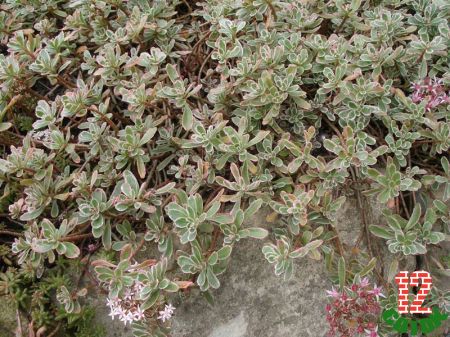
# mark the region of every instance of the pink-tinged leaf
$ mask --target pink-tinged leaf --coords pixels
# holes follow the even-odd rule
[[[175,282],[181,290],[182,289],[186,289],[194,285],[194,283],[190,281],[175,281]]]

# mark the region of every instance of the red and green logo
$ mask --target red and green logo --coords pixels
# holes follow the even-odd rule
[[[417,335],[420,329],[421,333],[426,334],[435,330],[441,326],[444,321],[448,319],[448,313],[442,313],[436,308],[423,307],[422,305],[427,295],[431,289],[432,283],[431,275],[426,271],[416,271],[411,274],[411,277],[407,271],[400,271],[394,279],[398,286],[398,303],[397,310],[393,309],[385,310],[382,315],[382,320],[396,331],[400,333],[408,333],[412,336]],[[411,304],[409,304],[409,287],[420,287]],[[429,316],[419,318],[414,314],[424,315]],[[404,316],[404,314],[413,314],[412,316]]]

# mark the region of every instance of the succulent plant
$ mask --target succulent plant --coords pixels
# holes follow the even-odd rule
[[[450,184],[448,153],[450,143],[449,5],[442,0],[380,1],[341,0],[325,1],[236,1],[120,0],[103,1],[52,0],[46,1],[5,1],[0,8],[0,233],[6,232],[7,260],[14,261],[14,268],[0,267],[1,279],[14,286],[10,292],[21,307],[32,306],[35,331],[61,329],[64,334],[85,313],[81,278],[93,263],[98,282],[91,285],[107,292],[112,314],[131,324],[135,337],[170,335],[171,293],[195,286],[208,293],[220,286],[220,276],[233,261],[232,250],[244,239],[264,240],[262,253],[278,275],[293,276],[295,258],[324,259],[335,282],[335,271],[363,276],[360,268],[335,262],[348,257],[342,246],[336,224],[336,215],[348,196],[356,200],[361,211],[372,194],[391,211],[383,213],[383,223],[371,224],[362,216],[361,237],[367,242],[381,236],[396,261],[404,255],[423,255],[444,240],[448,240]],[[266,226],[248,223],[260,209],[270,210]],[[356,265],[372,261],[365,274],[381,271],[373,258],[360,253]],[[68,282],[60,272],[65,270],[78,272],[81,281]],[[30,284],[44,296],[36,301],[25,288]],[[50,304],[56,287],[60,304]],[[141,257],[145,249],[153,258]],[[58,310],[58,319],[49,319]]]

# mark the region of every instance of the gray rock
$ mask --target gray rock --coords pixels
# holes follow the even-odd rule
[[[263,243],[255,240],[246,240],[238,243],[232,254],[231,262],[227,271],[220,277],[221,287],[213,292],[215,305],[210,307],[200,294],[193,294],[177,307],[172,324],[172,337],[290,337],[297,336],[306,337],[310,336],[319,337],[326,335],[327,327],[324,308],[326,304],[325,289],[329,289],[331,285],[326,275],[321,262],[313,261],[306,258],[298,261],[295,266],[295,274],[291,281],[285,282],[282,278],[275,276],[273,268],[264,258],[261,250]]]
[[[357,242],[363,229],[362,224],[361,214],[357,206],[356,199],[352,197],[348,197],[336,214],[336,220],[333,224],[339,233],[341,241],[345,248],[350,248],[354,246]]]
[[[336,220],[334,224],[338,231],[345,250],[352,249],[357,242],[363,238],[359,247],[362,251],[367,252],[367,245],[365,242],[365,235],[361,236],[364,229],[362,215],[357,205],[356,197],[347,197],[346,201],[336,215]],[[405,256],[401,254],[394,255],[390,253],[386,245],[386,240],[370,235],[369,238],[373,253],[378,260],[377,263],[382,265],[385,277],[391,265],[394,260],[399,260],[399,266],[396,271],[404,270],[414,271],[416,265],[415,256]],[[387,221],[382,213],[386,206],[378,201],[375,196],[372,197],[362,198],[363,208],[368,225],[387,225]]]

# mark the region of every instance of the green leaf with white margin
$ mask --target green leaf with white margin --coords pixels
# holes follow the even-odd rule
[[[298,258],[306,256],[309,252],[315,249],[316,249],[322,245],[323,241],[324,240],[315,240],[310,242],[304,246],[297,249],[291,252],[289,255],[290,258]]]
[[[378,237],[380,237],[386,239],[392,239],[396,236],[395,235],[384,227],[379,226],[375,225],[371,225],[370,227],[369,225],[369,229],[372,234]]]
[[[167,215],[168,215],[170,219],[177,223],[177,220],[180,219],[187,218],[189,215],[186,210],[175,202],[171,202],[166,208]]]
[[[214,219],[213,218],[220,208],[221,204],[220,201],[216,201],[210,206],[206,213],[206,219],[210,220]]]
[[[197,279],[197,283],[201,289],[202,288],[203,288],[205,284],[206,280],[206,271],[204,270],[202,270],[198,276]]]
[[[172,183],[169,183],[160,188],[155,191],[155,194],[158,195],[164,194],[170,192],[174,188],[176,184],[175,182],[170,182]]]
[[[104,247],[108,250],[110,250],[112,245],[111,240],[111,227],[110,223],[108,223],[104,226],[104,230],[102,236],[102,243]]]
[[[406,227],[404,229],[405,232],[412,228],[418,223],[421,213],[421,208],[420,204],[416,204],[414,208],[410,218],[407,223]]]
[[[0,123],[0,132],[6,131],[7,130],[12,127],[13,124],[9,122],[3,122],[5,123]]]
[[[164,291],[171,292],[175,292],[179,290],[179,289],[178,285],[174,282],[171,281],[167,279],[162,280],[165,281],[162,287],[161,283],[160,285],[160,289],[163,289]]]
[[[221,248],[221,249],[217,251],[219,261],[220,260],[224,260],[228,258],[231,254],[232,250],[232,246],[228,245],[226,245]]]
[[[188,105],[187,102],[183,107],[182,124],[183,128],[187,131],[192,129],[193,123],[193,113],[191,109]]]
[[[150,295],[146,301],[142,304],[141,303],[140,308],[144,311],[146,310],[155,304],[160,295],[160,291],[158,290],[154,290]]]
[[[149,142],[156,132],[158,128],[154,127],[153,128],[149,128],[143,136],[140,141],[140,145],[142,146]]]
[[[178,72],[177,71],[174,65],[173,65],[169,63],[166,66],[166,71],[168,76],[172,83],[175,83],[179,78]]]
[[[261,199],[257,199],[250,203],[250,204],[246,209],[244,212],[244,217],[247,218],[251,217],[252,216],[259,210],[263,203],[263,200]]]
[[[239,234],[243,237],[251,237],[257,239],[263,239],[268,236],[268,232],[266,229],[254,227],[255,228],[247,228],[240,231]]]
[[[360,276],[363,277],[370,273],[375,267],[376,265],[376,260],[377,260],[374,256],[362,269],[359,273]]]
[[[64,245],[66,250],[64,254],[67,258],[75,258],[79,256],[80,255],[80,251],[78,247],[74,244],[70,242],[64,242],[63,245]]]
[[[248,144],[248,146],[252,146],[262,141],[270,132],[271,131],[265,131],[260,130],[257,134]]]
[[[36,218],[40,215],[41,215],[44,209],[43,207],[40,207],[30,212],[28,212],[22,215],[20,218],[21,221],[27,221],[32,220]]]
[[[124,182],[122,185],[121,190],[126,196],[131,198],[136,196],[139,192],[139,186],[138,182],[136,178],[131,171],[127,170],[126,169],[123,173]]]
[[[229,224],[233,222],[233,218],[230,214],[222,213],[218,213],[220,214],[216,214],[212,220],[220,224]]]
[[[388,268],[387,274],[387,278],[388,282],[390,282],[394,279],[395,275],[397,275],[399,267],[399,262],[397,259],[393,259]]]
[[[216,289],[220,287],[220,282],[217,277],[214,273],[211,267],[207,267],[206,276],[208,283],[212,288]]]
[[[0,171],[6,172],[5,173],[9,171],[10,167],[14,166],[10,163],[10,162],[0,158]]]
[[[34,252],[41,253],[45,253],[50,251],[55,248],[55,242],[50,242],[47,240],[37,239],[33,239],[31,246],[31,247]]]
[[[214,265],[218,262],[219,256],[218,258],[218,254],[217,252],[213,252],[209,257],[208,260],[208,264],[212,266],[213,265]]]

